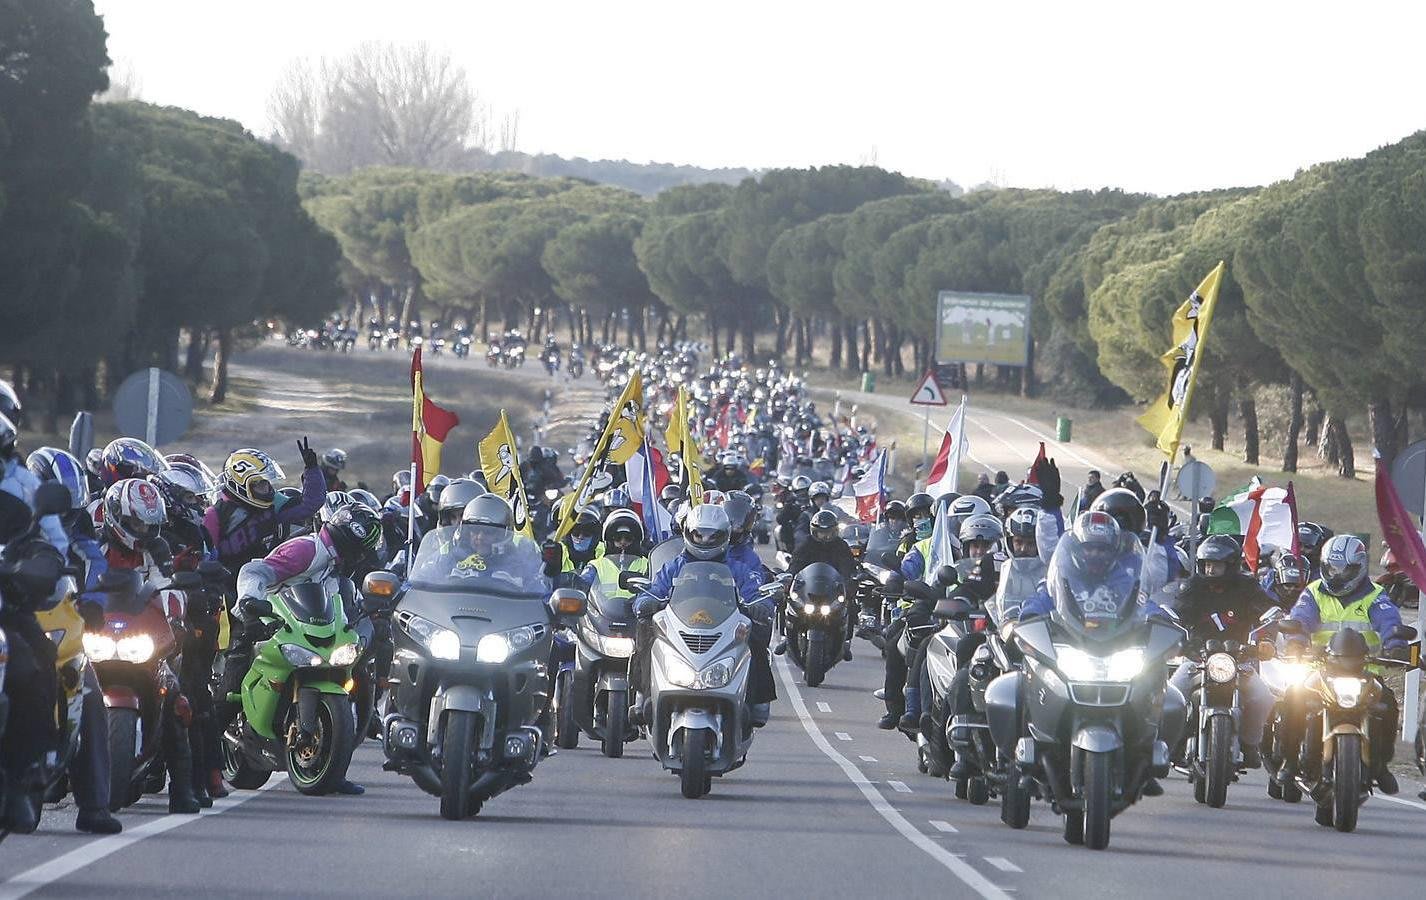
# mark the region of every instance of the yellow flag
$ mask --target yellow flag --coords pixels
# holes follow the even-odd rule
[[[1220,261],[1175,313],[1172,325],[1174,346],[1160,358],[1168,374],[1168,388],[1137,421],[1157,439],[1157,447],[1165,453],[1171,464],[1175,457],[1197,379],[1199,366],[1226,264]]]
[[[694,505],[702,501],[703,489],[698,465],[699,451],[693,441],[688,421],[688,395],[685,387],[679,386],[676,404],[670,416],[670,421],[665,433],[669,453],[678,453],[680,457],[680,482]]]
[[[514,514],[514,530],[533,539],[533,532],[528,513],[528,500],[520,471],[517,446],[504,409],[502,409],[499,420],[488,436],[479,442],[478,449],[481,468],[486,478],[489,490],[507,501]]]
[[[640,374],[636,371],[612,408],[605,429],[596,443],[574,492],[565,505],[561,519],[553,535],[553,540],[560,540],[571,530],[579,512],[591,502],[598,487],[593,476],[608,463],[625,464],[642,446],[643,393]]]

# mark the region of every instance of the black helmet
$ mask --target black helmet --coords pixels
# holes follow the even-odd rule
[[[905,521],[907,517],[907,508],[905,503],[899,500],[892,500],[887,503],[882,513],[882,520],[893,519],[898,519]]]
[[[933,499],[929,493],[919,492],[910,496],[906,503],[906,513],[908,521],[915,517],[930,517],[933,513]]]
[[[341,557],[346,560],[354,561],[363,557],[377,546],[382,536],[381,522],[376,513],[360,503],[350,502],[336,510],[323,528]]]
[[[623,552],[616,550],[616,542],[621,539],[627,540],[631,553],[640,553],[645,537],[645,531],[639,516],[631,510],[619,508],[611,511],[604,522],[602,536],[608,553]]]
[[[825,542],[834,539],[838,534],[838,523],[836,515],[831,510],[823,509],[814,514],[810,521],[810,532],[812,539]]]
[[[1242,551],[1237,541],[1227,534],[1213,534],[1204,539],[1199,545],[1196,552],[1196,571],[1199,576],[1223,579],[1231,578],[1239,573],[1242,563]],[[1207,576],[1205,564],[1210,561],[1225,563],[1225,570],[1220,576]]]
[[[1122,531],[1138,535],[1144,531],[1146,516],[1140,500],[1130,489],[1120,487],[1108,490],[1095,499],[1090,510],[1106,512],[1114,518]]]
[[[729,491],[723,504],[723,508],[729,520],[731,532],[730,542],[735,545],[746,541],[753,526],[757,506],[751,496],[743,490]]]
[[[602,529],[601,516],[591,508],[586,508],[579,511],[571,530],[571,534],[578,532],[598,536]]]
[[[459,524],[466,506],[470,501],[486,493],[486,489],[476,481],[468,478],[458,478],[449,482],[442,491],[437,506],[438,525],[443,527]]]
[[[1310,559],[1318,558],[1323,546],[1335,535],[1331,529],[1313,522],[1301,522],[1297,527],[1298,540],[1302,555]]]

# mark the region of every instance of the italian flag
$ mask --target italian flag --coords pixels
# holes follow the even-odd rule
[[[1223,499],[1211,513],[1208,534],[1229,534],[1242,539],[1244,555],[1251,570],[1257,570],[1261,548],[1265,547],[1286,548],[1299,553],[1297,542],[1297,515],[1292,483],[1285,488],[1267,486],[1255,477],[1252,482],[1233,495]]]

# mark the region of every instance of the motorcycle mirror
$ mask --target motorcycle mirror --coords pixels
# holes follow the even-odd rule
[[[370,573],[363,579],[362,592],[365,597],[388,600],[396,595],[400,585],[400,579],[390,572],[380,571],[375,571]]]
[[[1283,634],[1292,635],[1300,635],[1304,633],[1303,625],[1298,621],[1290,618],[1285,618],[1277,622],[1278,631]]]
[[[621,572],[618,581],[620,588],[626,591],[636,592],[641,591],[647,591],[651,585],[651,580],[645,576],[632,572]]]
[[[36,518],[48,515],[60,515],[69,511],[72,507],[72,497],[68,489],[56,481],[50,481],[42,484],[37,488],[34,497],[33,506]]]
[[[950,620],[964,620],[970,617],[973,611],[971,606],[964,601],[952,599],[944,599],[937,602],[932,611],[933,616]]]
[[[206,580],[217,580],[225,578],[229,573],[222,563],[217,560],[205,560],[200,562],[197,568],[197,573]]]
[[[552,612],[558,617],[575,617],[583,615],[586,609],[587,597],[583,591],[565,588],[556,590],[551,596],[549,603]]]
[[[1272,607],[1264,612],[1258,620],[1262,623],[1270,623],[1279,620],[1285,616],[1285,612],[1279,607]]]
[[[937,570],[936,579],[936,585],[939,587],[948,587],[956,583],[958,579],[957,573],[954,567],[949,565],[943,565]]]
[[[1267,641],[1262,641],[1257,644],[1257,656],[1260,661],[1273,660],[1276,656],[1276,649],[1274,643]]]
[[[174,590],[193,591],[201,589],[203,582],[202,576],[197,571],[182,571],[174,574],[170,580],[169,587]]]

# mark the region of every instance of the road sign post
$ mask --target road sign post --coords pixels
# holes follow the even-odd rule
[[[141,437],[152,446],[170,443],[181,437],[190,425],[192,416],[192,396],[186,384],[177,375],[155,368],[150,368],[133,373],[124,380],[115,393],[112,407],[120,433],[130,437]]]
[[[1205,496],[1211,496],[1216,488],[1216,475],[1210,466],[1200,460],[1191,460],[1180,468],[1175,483],[1182,495],[1189,498],[1190,507],[1189,524],[1190,545],[1189,550],[1190,562],[1196,553],[1198,539],[1197,522],[1199,499]]]

